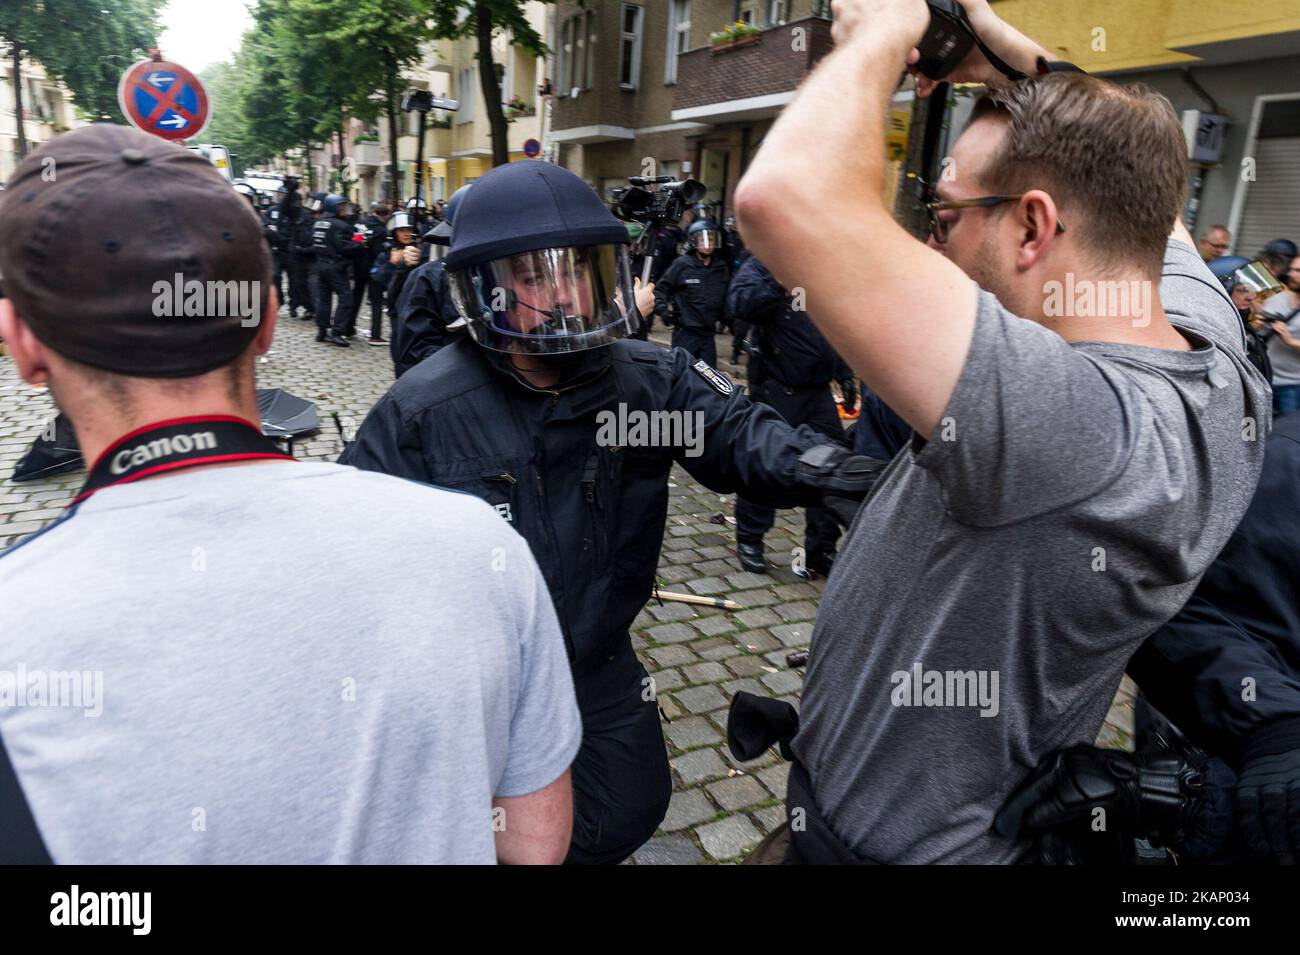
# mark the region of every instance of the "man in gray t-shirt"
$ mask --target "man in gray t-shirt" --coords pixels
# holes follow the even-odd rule
[[[811,318],[865,381],[915,431],[860,510],[824,594],[812,641],[791,779],[791,846],[795,861],[849,858],[902,863],[1021,861],[1029,847],[990,832],[996,811],[1027,773],[1056,748],[1094,739],[1131,653],[1184,602],[1243,514],[1258,478],[1269,421],[1268,386],[1247,360],[1241,323],[1178,220],[1187,178],[1185,145],[1175,112],[1163,96],[1045,67],[1049,54],[997,18],[985,0],[961,0],[976,30],[1005,63],[1034,78],[1012,83],[974,53],[949,78],[991,86],[945,164],[932,204],[928,248],[899,230],[880,201],[884,151],[862,146],[879,136],[897,77],[929,21],[924,4],[906,0],[843,0],[836,20],[836,46],[769,132],[736,196],[748,244],[787,287],[804,287]],[[809,223],[780,214],[793,206],[835,210]],[[873,235],[872,256],[861,254],[860,235]]]

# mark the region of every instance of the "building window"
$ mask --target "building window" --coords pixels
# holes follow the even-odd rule
[[[565,20],[561,26],[560,63],[558,74],[560,88],[558,92],[562,96],[567,96],[573,85],[573,61],[574,57],[573,42],[573,21],[572,18]]]
[[[458,76],[458,87],[460,96],[456,118],[457,125],[473,122],[475,118],[476,82],[476,71],[474,67],[460,69]]]
[[[768,14],[767,21],[769,25],[785,24],[788,14],[788,3],[784,0],[769,0],[768,5]]]
[[[587,51],[584,88],[589,89],[595,86],[595,70],[597,35],[596,16],[594,10],[587,10],[586,15]]]
[[[567,96],[575,89],[588,89],[594,86],[596,49],[596,20],[594,11],[588,10],[570,17],[561,24],[559,58],[557,72],[560,84],[559,95]]]
[[[634,90],[638,87],[641,56],[643,9],[637,5],[624,3],[622,7],[619,70],[619,80],[621,88]]]
[[[690,0],[670,0],[668,46],[665,67],[665,84],[672,84],[676,82],[678,56],[689,48],[691,5]]]

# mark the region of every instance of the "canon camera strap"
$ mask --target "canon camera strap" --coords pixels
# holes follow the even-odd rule
[[[167,420],[140,428],[117,440],[99,456],[91,467],[87,480],[71,504],[76,505],[101,489],[180,469],[220,463],[261,459],[294,460],[292,455],[282,450],[247,419],[231,416],[195,416]]]

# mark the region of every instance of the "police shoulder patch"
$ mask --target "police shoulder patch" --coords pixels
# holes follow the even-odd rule
[[[734,390],[734,385],[727,377],[713,368],[703,360],[697,360],[691,367],[716,390],[722,395],[731,395]]]

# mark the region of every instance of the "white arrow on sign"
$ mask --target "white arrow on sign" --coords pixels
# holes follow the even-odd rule
[[[168,85],[175,81],[175,77],[169,74],[158,72],[151,72],[146,78],[146,82],[158,89]]]
[[[158,123],[159,126],[170,126],[180,128],[185,126],[187,122],[182,116],[173,116],[172,118],[160,120]]]

